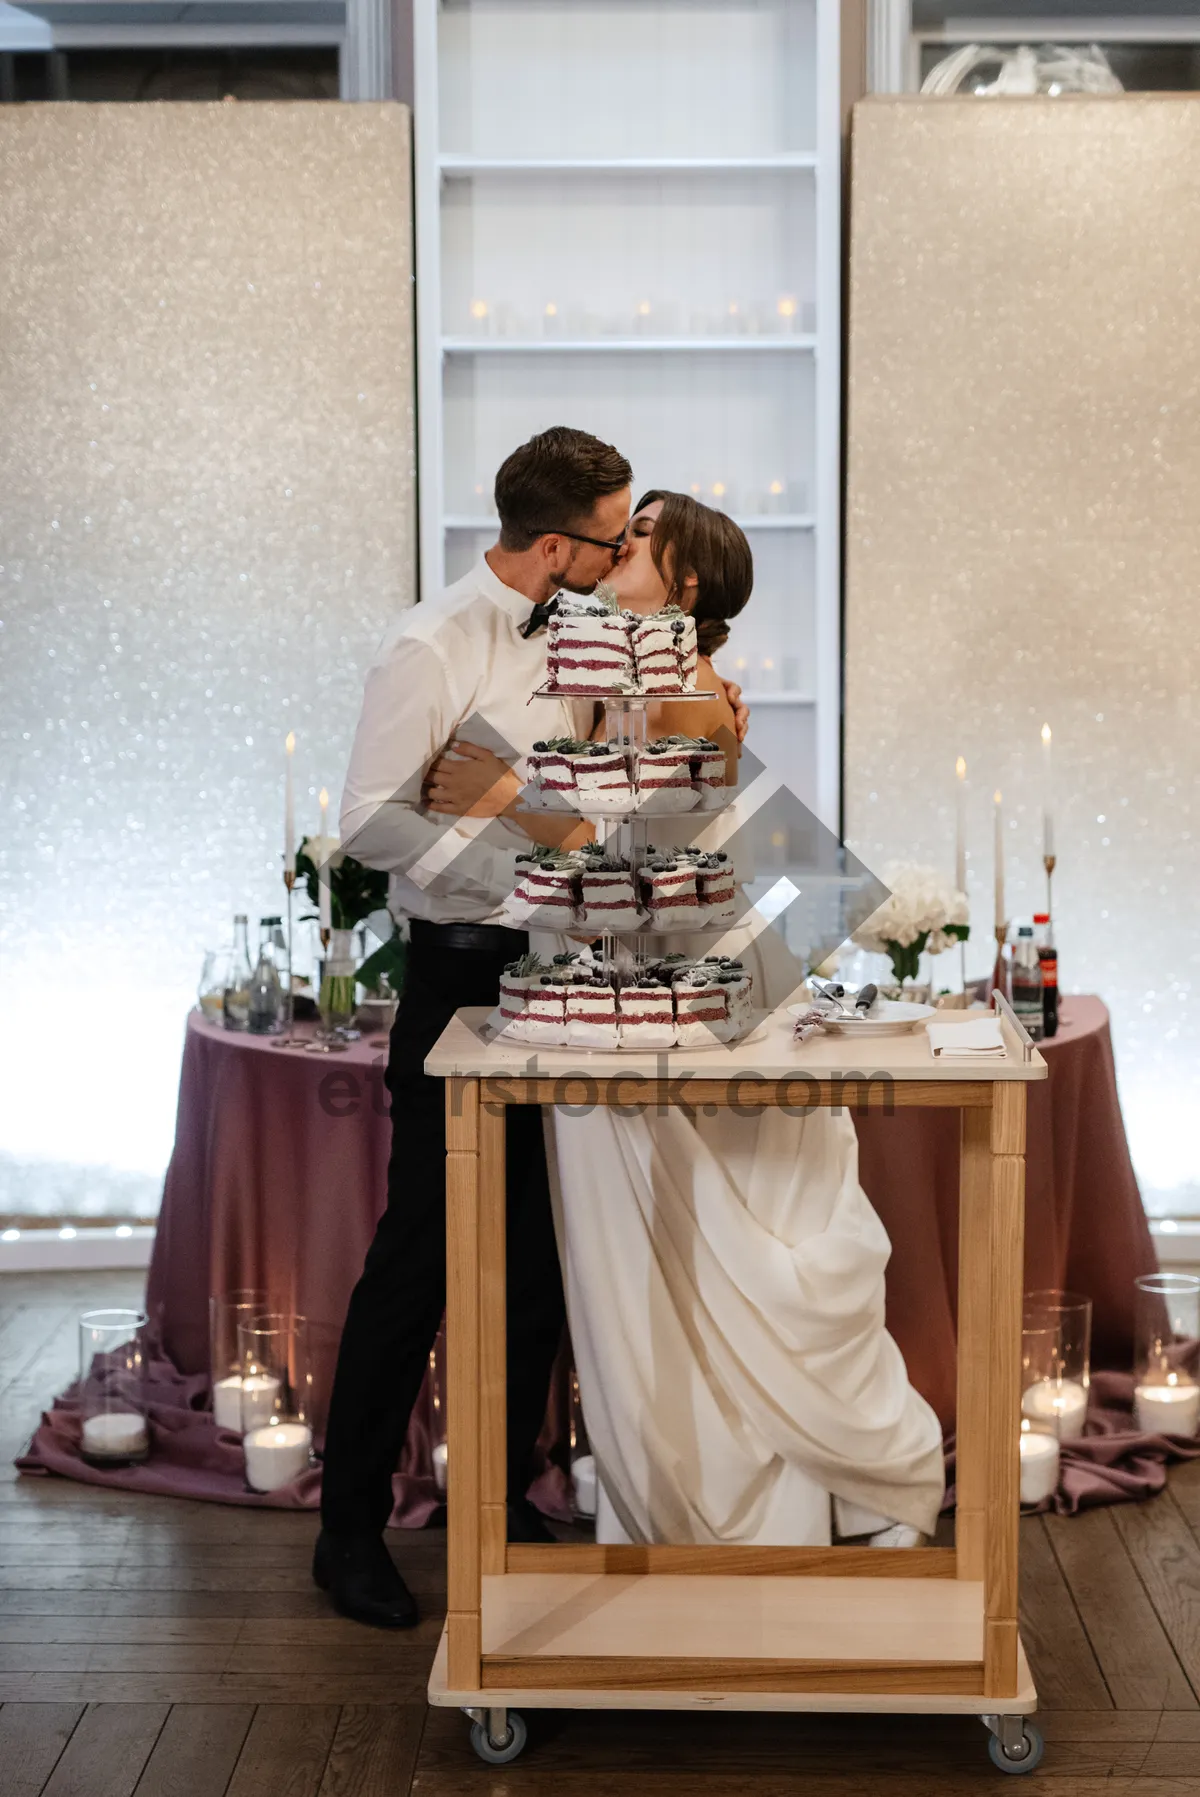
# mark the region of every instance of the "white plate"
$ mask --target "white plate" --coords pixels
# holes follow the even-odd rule
[[[862,1017],[840,1016],[836,1014],[823,1018],[821,1027],[831,1033],[851,1037],[892,1036],[907,1033],[923,1024],[927,1019],[936,1015],[936,1008],[925,1004],[877,999],[869,1015]],[[812,1007],[804,1005],[788,1006],[788,1015],[797,1018],[807,1013]]]

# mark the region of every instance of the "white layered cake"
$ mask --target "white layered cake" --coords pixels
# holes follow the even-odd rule
[[[700,800],[700,791],[693,778],[691,747],[673,737],[649,743],[637,753],[637,770],[638,810],[648,815],[683,813],[696,807]]]
[[[704,810],[717,810],[723,807],[728,796],[726,789],[726,755],[721,748],[707,739],[698,739],[693,746],[691,761],[692,778],[700,794],[699,809]]]
[[[659,978],[647,974],[618,989],[619,1023],[622,1044],[649,1048],[674,1046],[677,1036],[673,993],[670,985]]]
[[[628,810],[633,796],[627,752],[617,743],[591,743],[581,750],[567,756],[567,764],[573,780],[572,798],[575,805],[582,811]]]
[[[669,694],[694,690],[696,682],[697,642],[695,626],[692,618],[672,605],[662,611],[635,622],[632,632],[632,645],[636,680],[641,690],[646,693]]]
[[[637,929],[642,922],[633,876],[628,861],[599,853],[585,858],[581,879],[582,891],[580,921],[584,927],[598,931],[607,930],[620,933]]]
[[[517,883],[504,908],[507,920],[519,927],[532,923],[542,928],[567,930],[574,921],[580,890],[580,867],[576,857],[563,851],[546,849],[537,853],[516,856]]]
[[[643,907],[648,915],[650,929],[662,933],[698,927],[700,920],[695,865],[690,858],[673,853],[659,857],[651,857],[639,868],[639,881]]]
[[[676,976],[673,987],[677,1024],[677,1040],[680,1047],[699,1046],[711,1041],[729,1039],[729,1011],[726,988],[717,976],[697,967]]]
[[[546,970],[538,954],[529,953],[505,967],[501,975],[499,1010],[505,1029],[511,1031],[513,1026],[523,1024],[529,1019],[531,995],[539,988],[540,977]]]
[[[703,922],[706,926],[734,922],[736,911],[736,889],[732,861],[723,850],[699,856],[695,864],[697,891]]]
[[[598,974],[589,979],[576,978],[565,990],[566,1046],[613,1048],[619,1046],[617,996],[611,981]]]
[[[559,738],[536,742],[526,758],[527,783],[538,792],[543,808],[567,811],[574,808],[575,780],[574,768],[568,760],[568,751],[574,756],[588,746],[572,738]]]
[[[548,624],[547,658],[548,680],[551,689],[565,693],[596,690],[616,692],[634,689],[635,670],[628,615],[616,610],[615,601],[599,592],[586,598],[560,597]]]

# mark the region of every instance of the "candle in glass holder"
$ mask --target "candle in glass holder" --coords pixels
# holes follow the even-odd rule
[[[1028,1419],[1053,1425],[1060,1440],[1075,1440],[1083,1435],[1089,1396],[1084,1386],[1071,1379],[1044,1379],[1028,1387],[1022,1397],[1022,1413]]]
[[[784,295],[778,300],[776,309],[780,320],[781,330],[788,335],[797,329],[798,307],[795,297],[790,295]]]
[[[1020,1456],[1020,1503],[1030,1505],[1037,1504],[1054,1495],[1059,1481],[1060,1453],[1058,1441],[1053,1435],[1038,1433],[1032,1429],[1026,1419],[1022,1424],[1019,1442]]]
[[[1139,1383],[1135,1390],[1135,1413],[1138,1429],[1144,1433],[1155,1433],[1183,1437],[1195,1436],[1200,1421],[1200,1386],[1184,1375],[1172,1370],[1157,1381]]]
[[[267,1374],[249,1374],[244,1376],[233,1374],[216,1382],[213,1387],[213,1414],[216,1427],[239,1434],[268,1425],[281,1389],[281,1381]]]
[[[298,1423],[277,1423],[248,1432],[243,1440],[247,1482],[254,1491],[269,1492],[291,1483],[308,1469],[311,1457],[312,1433],[306,1424]]]
[[[448,1477],[448,1445],[443,1441],[434,1446],[432,1453],[433,1474],[436,1490],[443,1495],[447,1491]]]
[[[86,1417],[83,1423],[81,1446],[84,1458],[97,1461],[124,1461],[143,1458],[148,1450],[148,1432],[145,1419],[140,1413],[113,1411]]]
[[[583,1516],[594,1517],[596,1513],[597,1477],[595,1460],[592,1454],[579,1455],[572,1463],[571,1470],[574,1504],[577,1513]]]

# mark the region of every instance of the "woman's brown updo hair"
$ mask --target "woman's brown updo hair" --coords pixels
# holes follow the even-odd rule
[[[663,507],[654,525],[649,551],[671,599],[678,600],[687,574],[695,574],[697,583],[695,604],[691,614],[696,625],[698,653],[710,657],[729,639],[728,620],[740,613],[750,597],[753,583],[753,557],[745,534],[730,518],[684,493],[653,489],[640,497],[634,514],[661,500]]]

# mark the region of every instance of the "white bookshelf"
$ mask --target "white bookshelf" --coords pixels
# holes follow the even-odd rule
[[[494,537],[490,485],[501,459],[520,441],[554,423],[573,423],[617,444],[634,464],[635,487],[676,487],[728,510],[748,532],[756,559],[756,592],[720,662],[753,695],[752,745],[785,782],[836,828],[840,785],[839,465],[840,461],[840,160],[838,0],[414,0],[421,591],[428,596],[465,571]]]

